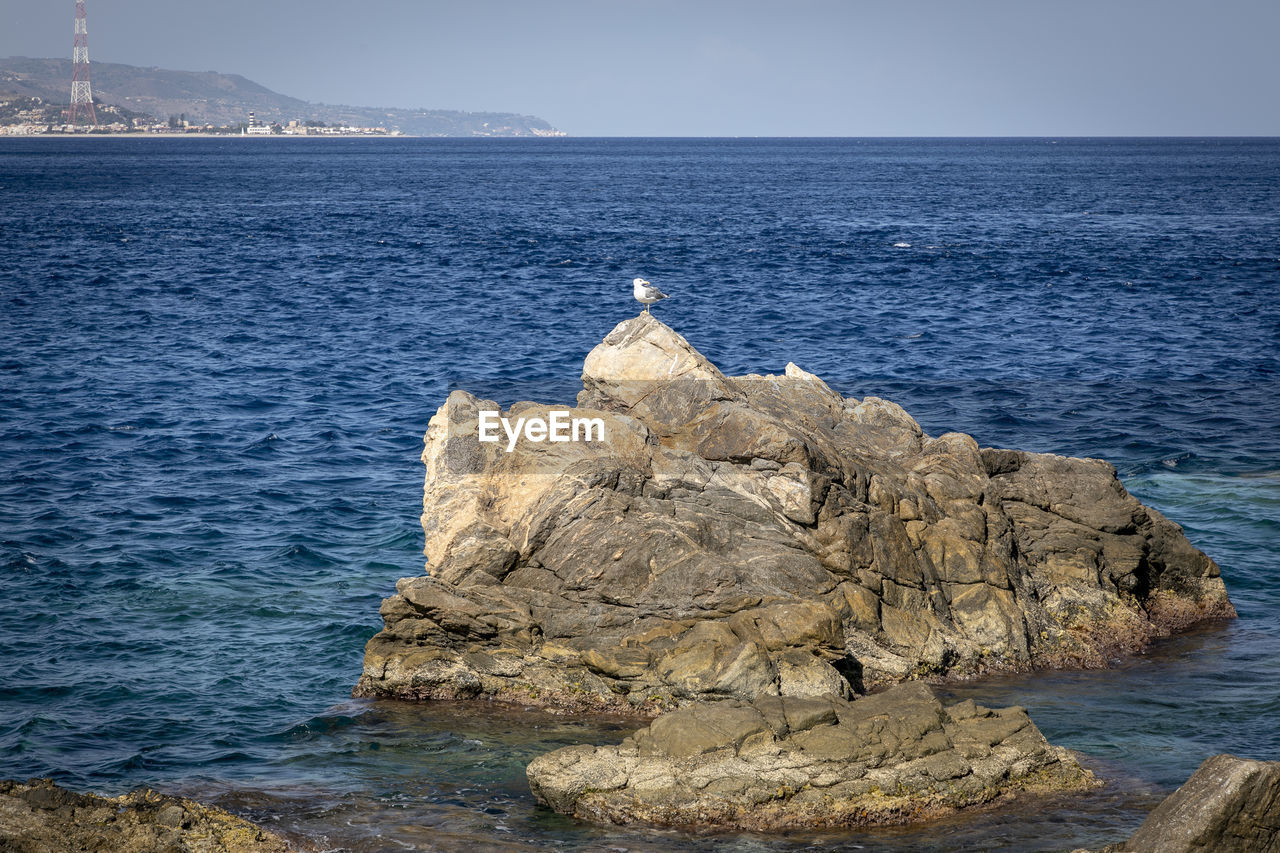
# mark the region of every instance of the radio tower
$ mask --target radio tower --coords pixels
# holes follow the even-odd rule
[[[73,53],[73,76],[71,88],[71,101],[68,113],[68,121],[73,127],[76,123],[78,110],[86,109],[93,126],[98,126],[92,95],[90,81],[86,18],[85,11],[85,0],[76,0],[75,31]]]

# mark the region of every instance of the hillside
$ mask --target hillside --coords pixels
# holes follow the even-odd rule
[[[240,75],[137,67],[123,64],[94,62],[91,67],[94,101],[118,105],[136,113],[145,113],[160,119],[183,114],[194,124],[235,125],[246,121],[251,110],[260,121],[286,123],[293,120],[367,126],[381,126],[415,136],[509,136],[552,135],[556,130],[541,118],[518,114],[315,104],[277,93]],[[36,97],[54,104],[68,104],[72,66],[70,59],[0,58],[0,99]]]

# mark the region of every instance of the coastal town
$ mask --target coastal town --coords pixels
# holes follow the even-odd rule
[[[250,136],[257,137],[286,136],[378,136],[395,137],[405,135],[398,129],[379,126],[363,126],[328,124],[320,121],[293,119],[284,122],[259,120],[254,112],[249,112],[243,123],[225,125],[205,124],[191,121],[183,114],[171,116],[164,122],[147,115],[134,113],[114,105],[101,104],[96,107],[101,116],[97,125],[67,123],[63,105],[50,105],[41,98],[27,98],[15,104],[13,100],[0,102],[0,136],[87,135],[135,134],[177,136],[186,135]]]
[[[0,73],[0,136],[203,136],[273,138],[312,137],[391,137],[426,136],[509,137],[561,137],[567,134],[536,119],[510,114],[461,114],[437,113],[445,119],[433,125],[423,112],[362,109],[335,109],[324,113],[304,104],[293,117],[281,106],[269,106],[265,117],[258,109],[224,107],[212,112],[204,102],[187,105],[173,101],[169,112],[153,100],[123,96],[123,103],[109,103],[94,98],[94,121],[71,120],[66,100],[32,94],[4,93],[5,76]],[[155,113],[168,112],[166,118],[157,118]],[[10,82],[26,82],[10,76]]]

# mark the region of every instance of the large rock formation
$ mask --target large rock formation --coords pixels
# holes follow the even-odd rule
[[[113,799],[78,793],[60,787],[46,778],[23,783],[9,780],[0,781],[0,850],[16,853],[72,853],[76,851],[112,851],[116,853],[150,853],[155,850],[176,853],[284,853],[298,849],[285,840],[223,810],[180,797],[160,794],[145,788]]]
[[[381,610],[386,627],[369,642],[357,694],[425,699],[482,695],[556,706],[614,708],[648,713],[702,699],[839,694],[910,678],[956,677],[1041,666],[1094,666],[1202,619],[1234,616],[1215,563],[1188,542],[1179,527],[1128,494],[1105,461],[984,448],[958,432],[932,438],[898,405],[878,398],[846,399],[792,364],[782,376],[726,377],[676,333],[648,314],[620,324],[587,356],[575,418],[599,418],[605,441],[554,441],[480,442],[480,414],[500,407],[461,391],[452,393],[430,422],[422,457],[427,469],[423,516],[429,576],[401,580]],[[517,402],[503,416],[548,419],[553,406]]]
[[[1145,853],[1152,850],[1161,853],[1280,853],[1280,762],[1252,761],[1222,754],[1208,758],[1183,785],[1156,807],[1128,842],[1106,848],[1106,853]]]
[[[912,822],[1018,794],[1081,790],[1098,784],[1064,749],[1050,746],[1020,707],[992,711],[968,701],[946,708],[919,682],[850,702],[831,696],[816,698],[761,696],[750,704],[731,701],[698,705],[668,713],[614,747],[571,746],[537,757],[528,767],[529,784],[538,800],[562,813],[601,822],[712,826],[758,830]]]

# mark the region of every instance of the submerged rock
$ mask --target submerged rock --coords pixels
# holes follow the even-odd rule
[[[1156,807],[1128,842],[1106,848],[1106,853],[1143,853],[1148,850],[1163,853],[1280,853],[1280,762],[1252,761],[1222,754],[1208,758],[1183,785]]]
[[[700,705],[667,713],[616,746],[569,746],[536,758],[528,767],[529,784],[538,800],[564,814],[601,822],[712,826],[756,830],[913,822],[1024,793],[1078,791],[1098,784],[1066,750],[1049,745],[1022,708],[988,709],[967,701],[946,708],[919,682],[851,702],[832,696],[809,698],[765,696],[748,703],[732,701]]]
[[[176,796],[164,795],[145,789],[114,798],[77,793],[58,786],[48,779],[38,779],[25,783],[10,780],[0,781],[0,849],[17,853],[71,853],[75,851],[115,851],[193,853],[282,853],[299,849],[279,837],[221,809]]]
[[[606,440],[552,441],[480,442],[480,419],[500,406],[456,390],[430,421],[422,457],[427,469],[422,517],[430,575],[402,580],[380,610],[386,625],[368,644],[357,695],[424,699],[483,696],[569,708],[611,708],[648,714],[700,700],[843,695],[911,678],[943,678],[1036,667],[1096,666],[1203,619],[1235,616],[1215,563],[1186,540],[1178,526],[1129,495],[1105,461],[985,448],[959,432],[932,438],[898,405],[875,397],[845,398],[811,374],[789,364],[784,375],[727,377],[672,330],[648,314],[621,323],[587,356],[574,418],[598,419]],[[510,419],[552,419],[553,406],[525,402],[501,414]]]

